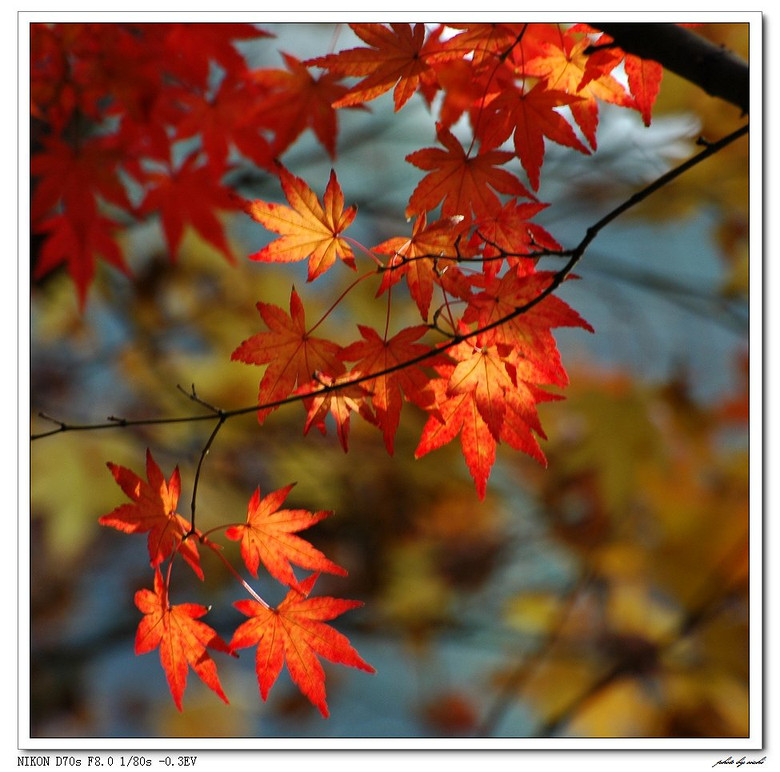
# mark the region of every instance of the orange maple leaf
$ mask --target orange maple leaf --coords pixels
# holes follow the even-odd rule
[[[460,434],[462,451],[468,468],[475,482],[477,493],[480,499],[484,498],[489,475],[495,460],[496,441],[487,425],[480,415],[476,404],[471,393],[448,394],[448,376],[454,369],[454,365],[441,370],[443,377],[432,382],[432,386],[438,397],[436,404],[438,416],[431,415],[424,427],[419,444],[415,452],[415,457],[420,458],[430,452],[447,444]]]
[[[522,275],[517,272],[508,272],[504,275],[486,278],[483,291],[471,297],[463,318],[465,323],[474,323],[480,328],[495,324],[492,329],[484,333],[482,337],[485,342],[508,346],[517,350],[524,360],[524,366],[535,368],[536,376],[528,379],[536,382],[566,386],[568,381],[551,329],[559,326],[581,327],[593,333],[591,325],[561,299],[551,294],[518,314],[517,309],[524,308],[549,287],[555,276],[554,272],[538,272]]]
[[[179,470],[177,466],[167,482],[151,453],[147,448],[146,457],[147,483],[127,468],[108,462],[107,465],[117,483],[133,503],[121,505],[108,514],[100,517],[98,521],[101,525],[112,527],[125,533],[137,533],[148,532],[148,550],[152,567],[156,567],[169,556],[178,551],[199,577],[203,579],[195,538],[183,539],[190,531],[190,523],[176,512],[181,486]]]
[[[459,257],[465,257],[467,253],[465,244],[461,246],[456,243],[459,235],[463,232],[461,216],[440,219],[428,225],[426,213],[422,213],[415,221],[411,237],[397,237],[389,239],[374,247],[372,251],[391,256],[384,269],[382,280],[377,296],[398,282],[402,277],[406,278],[411,296],[415,301],[423,319],[427,320],[435,282],[439,275]]]
[[[462,452],[480,499],[484,499],[488,479],[496,456],[496,445],[503,441],[546,465],[546,460],[535,435],[545,438],[536,410],[536,403],[558,398],[525,381],[521,358],[508,351],[503,357],[497,348],[464,342],[448,350],[460,363],[436,367],[440,377],[431,381],[431,387],[437,396],[436,405],[424,427],[415,455],[419,458],[460,436]]]
[[[475,65],[481,65],[504,56],[521,40],[528,25],[524,23],[471,23],[469,24],[447,24],[450,28],[463,30],[442,44],[445,49],[456,51],[463,57],[471,56]]]
[[[258,365],[268,365],[259,386],[258,405],[262,405],[283,399],[292,394],[298,385],[308,384],[316,371],[332,376],[341,374],[345,368],[339,357],[341,348],[333,342],[311,336],[306,328],[305,313],[298,294],[293,287],[291,294],[289,315],[275,305],[258,302],[257,308],[270,331],[259,333],[242,342],[231,355],[232,360]],[[261,423],[276,407],[258,409],[258,419]]]
[[[570,30],[561,36],[560,44],[549,42],[540,44],[540,54],[525,62],[517,62],[525,74],[545,79],[548,88],[581,98],[569,105],[572,113],[593,151],[597,148],[596,133],[598,122],[598,100],[632,108],[635,102],[618,81],[609,74],[608,67],[613,67],[616,62],[614,58],[602,60],[604,68],[596,78],[595,73],[587,70],[589,56],[585,52],[594,44],[589,36],[580,37]]]
[[[505,392],[517,387],[516,373],[507,368],[505,357],[500,356],[497,346],[473,347],[466,357],[458,362],[450,377],[447,388],[448,395],[471,394],[481,416],[494,436],[499,436],[506,409],[504,397]]]
[[[561,246],[541,225],[531,222],[531,218],[549,205],[531,202],[519,204],[513,199],[508,202],[500,210],[489,217],[481,219],[476,225],[470,244],[476,246],[482,244],[482,268],[486,281],[499,274],[505,260],[518,277],[535,272],[536,256],[541,252],[562,250]]]
[[[230,650],[256,646],[256,670],[260,694],[265,701],[285,662],[293,681],[307,698],[318,708],[324,717],[328,717],[325,687],[325,674],[318,657],[373,673],[375,669],[362,659],[345,636],[324,623],[349,610],[363,605],[361,601],[345,600],[328,597],[308,597],[319,575],[313,574],[300,584],[298,588],[292,588],[277,608],[273,609],[254,600],[237,601],[233,605],[249,618],[237,628],[230,643]]]
[[[334,378],[317,372],[316,379],[298,389],[300,394],[311,394],[312,396],[303,400],[308,413],[303,434],[307,434],[312,426],[316,426],[322,434],[326,434],[325,419],[329,412],[335,420],[338,436],[344,452],[348,452],[348,438],[351,413],[356,412],[368,422],[375,425],[377,421],[368,403],[371,393],[360,385],[352,383],[352,376],[344,374]],[[323,385],[328,390],[323,390]]]
[[[469,219],[472,210],[479,218],[501,208],[501,203],[494,191],[510,195],[534,198],[517,177],[506,170],[498,167],[512,158],[514,154],[504,151],[483,149],[475,155],[466,152],[455,136],[447,129],[440,125],[436,136],[446,150],[439,148],[425,148],[406,155],[406,160],[419,168],[431,171],[418,184],[413,192],[406,210],[407,217],[433,209],[442,201],[441,213],[444,218],[459,215]]]
[[[351,30],[371,48],[359,47],[309,60],[304,64],[326,68],[332,72],[353,76],[367,76],[332,104],[335,108],[352,106],[374,99],[394,87],[394,103],[396,112],[411,98],[418,86],[423,75],[428,72],[432,61],[456,57],[457,53],[443,51],[436,45],[429,49],[425,44],[425,24],[392,23],[389,28],[381,24],[350,24]]]
[[[192,603],[169,605],[168,592],[159,569],[155,569],[154,590],[144,589],[135,592],[135,605],[144,615],[137,629],[135,641],[135,655],[148,653],[159,647],[161,662],[176,706],[181,712],[189,665],[203,682],[219,696],[225,703],[229,702],[222,689],[217,673],[216,665],[207,652],[207,648],[233,654],[228,646],[212,628],[197,620],[208,612],[206,607]]]
[[[341,235],[353,221],[357,210],[354,206],[344,209],[344,197],[333,169],[321,205],[315,194],[303,180],[293,175],[283,167],[279,166],[279,175],[284,193],[290,206],[258,200],[246,202],[243,208],[251,217],[269,230],[282,236],[249,257],[254,260],[266,262],[293,262],[308,259],[308,280],[312,281],[331,267],[338,258],[355,270],[354,258],[351,246]]]
[[[308,569],[346,576],[347,572],[341,567],[327,559],[322,553],[306,541],[294,534],[319,522],[333,513],[328,511],[311,512],[303,509],[279,510],[292,488],[292,484],[261,498],[259,487],[249,501],[246,523],[228,528],[225,535],[231,540],[241,541],[241,553],[248,570],[257,578],[260,561],[278,581],[290,586],[298,586],[298,582],[293,572],[291,563]]]

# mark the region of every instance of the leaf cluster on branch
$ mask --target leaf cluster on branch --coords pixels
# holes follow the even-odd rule
[[[33,271],[35,281],[65,265],[84,309],[99,258],[129,274],[118,237],[122,227],[157,216],[172,260],[176,260],[185,229],[192,227],[231,262],[237,261],[220,215],[242,212],[277,237],[248,258],[261,263],[306,262],[308,283],[347,269],[354,274],[319,319],[306,314],[306,295],[291,287],[288,310],[259,299],[260,330],[235,346],[231,359],[262,368],[255,403],[225,410],[188,395],[208,411],[197,416],[79,426],[52,419],[59,427],[39,435],[106,426],[212,420],[215,425],[202,450],[194,481],[190,520],[177,513],[181,484],[178,467],[167,481],[148,450],[145,481],[129,469],[108,463],[115,480],[129,500],[99,521],[126,533],[147,533],[153,587],[135,594],[142,617],[136,640],[137,654],[158,648],[173,698],[180,710],[189,666],[226,702],[209,649],[229,654],[256,645],[257,679],[264,700],[285,662],[296,685],[326,717],[325,675],[317,656],[371,672],[372,668],[328,622],[361,603],[311,595],[318,573],[347,574],[297,534],[330,513],[281,509],[292,485],[262,497],[258,487],[249,500],[247,520],[202,532],[196,528],[196,493],[205,457],[226,420],[253,411],[261,424],[280,406],[299,401],[306,411],[304,432],[334,423],[341,447],[348,452],[350,420],[357,416],[379,430],[391,455],[404,404],[412,404],[426,417],[415,455],[420,457],[458,439],[479,498],[484,498],[499,443],[508,445],[545,464],[538,404],[561,399],[568,380],[552,331],[561,327],[593,328],[556,294],[599,231],[616,217],[747,131],[741,129],[648,186],[600,219],[574,248],[565,248],[534,218],[551,204],[538,200],[547,146],[551,141],[586,156],[596,152],[600,104],[637,111],[648,126],[664,72],[660,63],[619,48],[611,36],[590,26],[535,23],[441,25],[368,23],[349,25],[362,45],[303,61],[285,52],[285,69],[250,68],[236,46],[237,41],[264,41],[271,33],[244,24],[34,24],[31,30],[33,131],[31,224],[41,240]],[[347,233],[359,214],[332,170],[321,197],[281,159],[301,134],[310,129],[331,158],[336,158],[339,110],[356,109],[390,91],[397,114],[418,94],[430,110],[437,144],[415,150],[404,159],[422,173],[401,214],[413,222],[378,244],[363,245]],[[228,644],[201,620],[207,610],[201,605],[170,603],[173,569],[179,556],[203,580],[199,548],[210,550],[227,565],[251,598],[234,604],[247,617]],[[317,330],[350,292],[369,283],[386,310],[384,326],[358,325],[351,338],[330,340]],[[271,608],[228,562],[211,536],[219,530],[239,543],[246,570],[256,578],[260,564],[289,591],[277,608]],[[244,198],[224,183],[229,172],[247,162],[276,177],[286,202]],[[411,325],[398,324],[395,300],[408,291],[419,318]],[[291,564],[314,573],[299,581]],[[542,258],[553,260],[554,270],[537,267]]]

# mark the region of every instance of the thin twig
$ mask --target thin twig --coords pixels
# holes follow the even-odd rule
[[[179,384],[175,387],[191,400],[207,408],[217,415],[221,415],[224,411],[207,402],[198,396],[195,389],[195,385],[191,383],[191,391],[187,391]]]
[[[204,461],[210,450],[211,446],[219,431],[222,427],[227,419],[227,415],[221,410],[219,418],[213,430],[201,452],[194,479],[191,503],[191,523],[190,530],[185,537],[186,538],[196,533],[195,517],[196,509],[196,500],[198,487],[201,471]]]

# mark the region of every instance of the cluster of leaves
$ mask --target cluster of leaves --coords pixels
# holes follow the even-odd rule
[[[354,24],[351,29],[366,45],[306,61],[331,75],[363,77],[333,104],[338,108],[358,106],[392,89],[396,112],[418,91],[437,114],[437,146],[414,151],[405,160],[427,172],[410,196],[405,214],[414,220],[410,234],[390,238],[368,249],[344,235],[356,216],[355,206],[345,207],[345,198],[333,172],[321,201],[306,183],[279,163],[277,170],[288,205],[258,200],[245,202],[245,211],[279,238],[249,257],[264,262],[308,261],[308,281],[317,279],[339,261],[356,271],[355,251],[365,253],[375,264],[355,281],[378,276],[377,296],[387,293],[387,322],[383,331],[359,325],[360,339],[346,345],[311,336],[322,320],[308,327],[300,298],[293,288],[289,313],[261,302],[257,307],[268,329],[243,342],[233,353],[233,359],[266,367],[258,392],[259,420],[294,394],[306,394],[307,424],[324,428],[324,416],[331,411],[345,451],[351,412],[380,427],[390,454],[403,402],[411,402],[429,415],[415,456],[420,457],[460,436],[463,453],[480,497],[484,497],[497,446],[501,441],[544,462],[538,439],[545,436],[537,416],[536,404],[560,397],[548,387],[564,387],[568,381],[551,330],[561,326],[591,327],[561,300],[550,295],[571,269],[553,272],[537,271],[536,262],[542,256],[569,256],[551,235],[531,219],[548,205],[537,201],[545,138],[587,154],[595,149],[599,100],[640,110],[647,121],[660,79],[660,65],[630,66],[629,91],[610,74],[627,56],[613,46],[599,47],[610,39],[582,26],[566,28],[553,24],[480,24],[427,30],[423,24]],[[390,334],[391,291],[403,281],[419,311],[421,323]],[[467,148],[453,134],[453,125],[465,116],[473,136]],[[521,162],[531,189],[506,166],[515,158]],[[447,340],[432,344],[420,340],[433,328]],[[568,107],[584,143],[559,108]],[[500,148],[512,138],[514,152]]]
[[[155,216],[159,217],[172,260],[176,258],[185,228],[192,227],[231,262],[236,260],[218,215],[239,209],[223,179],[240,158],[264,168],[310,126],[333,154],[336,131],[336,115],[330,104],[347,90],[328,77],[313,78],[295,57],[285,55],[286,70],[251,70],[235,44],[271,36],[253,25],[226,23],[110,24],[106,23],[31,24],[31,107],[34,135],[30,170],[35,182],[31,203],[32,231],[44,238],[33,276],[37,280],[64,263],[75,284],[83,308],[100,258],[122,271],[129,272],[118,237],[123,227]]]
[[[200,579],[204,578],[197,545],[208,547],[221,557],[220,547],[176,512],[181,488],[178,466],[167,481],[150,452],[146,453],[146,481],[129,469],[111,463],[107,464],[116,481],[132,503],[121,505],[100,519],[100,523],[126,533],[148,533],[148,551],[154,574],[154,590],[140,589],[135,596],[135,604],[144,615],[138,627],[135,646],[137,655],[158,649],[173,698],[180,711],[189,667],[226,703],[215,664],[206,649],[233,654],[236,649],[256,646],[256,669],[261,696],[265,700],[285,661],[294,682],[326,718],[328,714],[325,690],[325,674],[317,656],[372,672],[373,668],[360,657],[345,637],[324,623],[361,604],[357,601],[309,596],[321,571],[345,576],[346,571],[296,534],[333,513],[281,509],[292,485],[261,498],[259,487],[249,501],[246,522],[222,527],[229,539],[240,541],[242,556],[248,571],[256,578],[261,562],[271,575],[290,588],[286,598],[273,609],[242,580],[254,599],[237,601],[234,606],[249,619],[237,628],[229,644],[200,619],[208,609],[195,603],[173,604],[168,600],[174,556],[180,555]],[[291,563],[316,571],[301,583],[296,579]],[[159,567],[170,558],[165,578]]]
[[[412,403],[427,416],[415,456],[422,456],[458,438],[479,497],[483,499],[499,442],[545,462],[537,405],[557,398],[568,381],[551,329],[591,326],[553,293],[568,277],[581,254],[564,248],[533,218],[548,205],[537,200],[547,140],[587,155],[596,149],[599,101],[638,110],[647,124],[660,79],[660,66],[628,56],[591,27],[550,24],[480,24],[430,27],[398,23],[350,25],[364,45],[302,62],[285,53],[285,69],[249,69],[234,43],[269,35],[250,25],[166,24],[32,25],[32,113],[40,135],[32,153],[32,229],[43,238],[33,276],[37,279],[65,263],[84,307],[98,256],[127,273],[118,237],[121,225],[158,215],[172,260],[189,225],[231,261],[235,259],[217,212],[243,211],[278,237],[249,258],[263,262],[308,261],[308,280],[312,282],[341,262],[358,274],[331,305],[331,311],[360,283],[373,280],[387,304],[385,329],[359,325],[357,340],[338,342],[313,335],[328,314],[308,324],[302,298],[293,287],[288,311],[260,300],[257,305],[265,328],[236,347],[232,359],[264,368],[255,406],[260,424],[280,405],[296,400],[306,406],[305,432],[314,426],[323,432],[331,415],[345,452],[353,412],[379,429],[391,454],[403,404]],[[308,597],[319,572],[345,572],[294,534],[328,514],[279,510],[290,488],[250,500],[246,524],[224,526],[228,538],[239,540],[247,571],[256,576],[261,562],[290,592],[274,610],[241,578],[252,598],[235,604],[248,617],[227,644],[202,621],[203,606],[170,603],[171,569],[178,555],[203,579],[197,547],[204,546],[224,560],[219,547],[193,523],[177,513],[181,483],[177,469],[167,481],[148,452],[145,481],[126,468],[108,464],[118,484],[131,500],[100,521],[128,533],[147,532],[154,588],[138,591],[135,603],[144,615],[135,643],[138,654],[158,647],[173,697],[180,708],[188,665],[222,698],[226,699],[207,649],[226,652],[256,644],[259,690],[265,699],[284,662],[301,690],[326,715],[324,674],[316,656],[371,671],[342,635],[323,623],[358,605],[352,601]],[[411,231],[367,248],[344,234],[356,218],[333,171],[321,198],[278,159],[309,127],[329,154],[335,157],[338,109],[357,108],[391,90],[397,112],[418,92],[436,116],[436,146],[419,149],[405,159],[426,173],[407,200]],[[223,181],[241,157],[278,178],[287,203],[241,199]],[[393,296],[402,282],[416,305],[421,323],[392,331]],[[222,422],[243,410],[214,412],[218,425],[204,449],[201,462]],[[564,267],[553,271],[536,268],[541,257],[558,259]],[[468,125],[471,138],[464,143],[456,135],[456,123]],[[289,563],[316,572],[299,582]],[[627,89],[612,73],[623,63]],[[359,273],[357,257],[369,266]]]

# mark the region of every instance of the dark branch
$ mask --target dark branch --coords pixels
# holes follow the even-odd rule
[[[107,423],[89,424],[68,424],[45,414],[38,415],[55,424],[58,428],[31,435],[30,440],[35,440],[67,431],[82,431],[132,426],[171,424],[214,419],[214,410],[218,411],[219,422],[214,434],[227,419],[265,409],[272,408],[303,401],[314,396],[335,392],[426,362],[464,341],[475,338],[483,333],[499,327],[525,313],[556,291],[569,276],[592,242],[604,228],[627,211],[692,168],[749,132],[750,127],[746,124],[720,140],[709,144],[699,153],[666,173],[631,196],[588,228],[581,242],[572,249],[561,252],[559,256],[568,258],[567,262],[553,275],[548,285],[531,300],[502,317],[473,331],[454,336],[449,340],[415,357],[388,367],[380,371],[364,374],[351,379],[320,387],[310,392],[296,394],[276,400],[229,410],[219,410],[197,398],[196,400],[210,408],[211,413],[179,417],[127,420],[114,418]],[[201,464],[211,443],[210,439],[201,457]]]
[[[669,23],[604,23],[592,25],[613,38],[615,44],[628,53],[658,62],[666,69],[697,85],[710,95],[721,98],[740,108],[745,115],[749,112],[749,65],[732,53],[714,44],[688,29]]]

